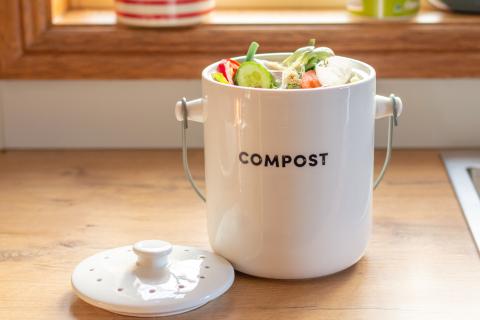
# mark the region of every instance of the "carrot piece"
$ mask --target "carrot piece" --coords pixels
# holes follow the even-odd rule
[[[305,73],[304,73],[301,79],[301,88],[316,88],[321,86],[321,84],[318,79],[314,70],[311,70]]]

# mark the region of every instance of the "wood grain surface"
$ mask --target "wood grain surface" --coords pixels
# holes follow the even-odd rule
[[[23,36],[20,28],[22,16],[19,9],[17,1],[2,1],[0,4],[0,78],[11,69],[11,65],[21,57],[23,53]]]
[[[310,38],[317,38],[319,45],[332,47],[337,54],[363,60],[376,68],[379,77],[397,78],[480,77],[480,17],[476,15],[462,15],[439,12],[423,12],[415,19],[394,22],[354,17],[342,11],[317,11],[319,23],[312,23],[312,12],[309,17],[310,23],[258,23],[259,13],[253,13],[257,22],[250,22],[245,17],[242,24],[234,11],[216,13],[216,20],[194,27],[153,29],[141,28],[130,28],[118,25],[51,25],[50,0],[0,0],[0,78],[15,79],[117,79],[189,78],[198,79],[203,68],[221,58],[242,55],[251,41],[256,40],[261,44],[261,52],[292,51],[301,46]],[[276,15],[275,11],[262,11],[264,15]],[[238,22],[228,23],[229,17],[236,18]],[[332,17],[340,16],[338,23]]]
[[[76,298],[71,289],[69,279],[74,266],[85,257],[108,248],[129,244],[141,239],[155,238],[166,239],[173,243],[209,248],[205,226],[205,207],[190,188],[183,175],[179,151],[11,151],[0,155],[0,319],[44,320],[63,319],[125,319],[89,305]],[[371,320],[402,319],[479,319],[480,266],[479,259],[437,151],[395,151],[390,169],[384,181],[374,196],[374,231],[366,256],[356,266],[330,277],[300,281],[284,281],[261,279],[237,273],[233,287],[220,298],[197,310],[171,319],[273,319],[277,320],[308,319],[367,319]],[[191,153],[191,167],[196,179],[203,180],[203,156],[199,150]],[[378,169],[384,152],[378,152],[376,159]]]

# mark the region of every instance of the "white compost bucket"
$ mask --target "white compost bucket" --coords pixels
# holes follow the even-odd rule
[[[223,84],[212,80],[211,73],[215,71],[217,62],[204,69],[202,75],[203,97],[192,101],[180,100],[175,107],[177,120],[183,121],[184,165],[188,177],[198,194],[205,199],[192,180],[188,169],[185,137],[188,120],[204,123],[205,166],[208,234],[212,249],[230,261],[238,271],[261,277],[287,279],[310,278],[332,274],[355,264],[364,254],[371,231],[372,212],[371,207],[373,190],[383,176],[390,157],[393,126],[402,109],[402,102],[397,96],[385,97],[376,95],[375,70],[363,62],[349,59],[357,73],[361,74],[363,79],[357,82],[340,86],[310,89],[269,89],[249,88]],[[374,135],[375,119],[390,117],[387,156],[379,178],[373,180]],[[256,55],[262,58],[281,60],[289,54]]]

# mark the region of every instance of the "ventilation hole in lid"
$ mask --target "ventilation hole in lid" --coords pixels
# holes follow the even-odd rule
[[[178,287],[180,289],[186,288],[185,287],[185,286],[180,284]]]
[[[191,251],[188,249],[184,249],[185,252]]]
[[[201,279],[205,279],[205,276],[201,275],[198,277]]]
[[[99,278],[95,281],[100,282],[102,281],[102,278]]]
[[[121,292],[125,289],[121,288],[118,288],[117,291],[119,292]]]
[[[211,267],[207,265],[206,264],[205,268],[208,269]]]
[[[91,272],[95,270],[94,268],[90,268],[89,271]]]
[[[149,293],[154,293],[157,291],[155,289],[151,289],[150,288]]]
[[[203,255],[199,256],[200,259],[204,259],[207,258]]]

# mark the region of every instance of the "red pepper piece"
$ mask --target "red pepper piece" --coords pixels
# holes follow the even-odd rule
[[[223,59],[218,65],[217,67],[217,71],[223,74],[223,75],[227,80],[230,84],[233,84],[233,80],[236,73],[238,69],[240,64],[236,61],[232,59]]]

